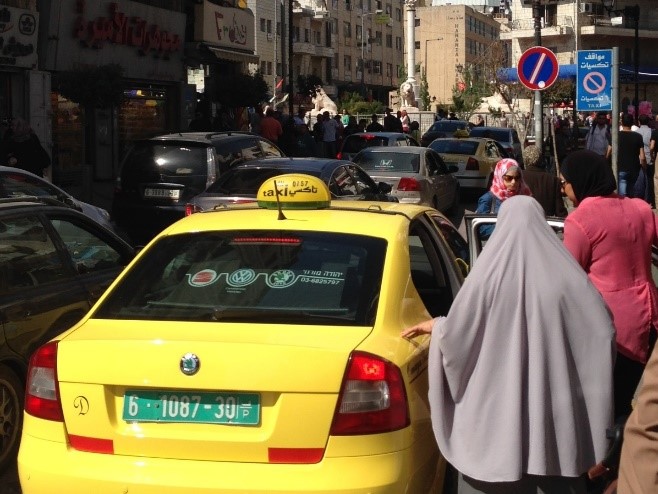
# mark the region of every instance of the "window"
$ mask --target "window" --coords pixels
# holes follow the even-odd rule
[[[345,38],[351,38],[351,23],[346,21],[343,24],[343,34]]]
[[[332,318],[332,324],[347,326],[371,326],[376,314],[376,302],[380,290],[386,245],[384,240],[365,236],[333,233],[262,231],[239,231],[207,232],[164,238],[149,251],[149,262],[135,265],[127,276],[105,300],[93,317],[115,319],[138,319],[184,321],[222,321],[274,323],[272,331],[282,324],[326,325],[328,316]]]
[[[453,296],[446,267],[440,254],[440,248],[436,244],[426,224],[416,220],[411,226],[409,234],[409,248],[411,275],[412,281],[430,315],[434,317],[447,314],[453,300]]]
[[[373,66],[373,72],[376,74],[381,74],[382,72],[382,62],[380,61],[374,61],[372,62]]]
[[[386,45],[384,45],[388,48],[392,48],[393,44],[393,37],[391,34],[387,34],[386,37]]]
[[[261,18],[260,21],[260,31],[262,32],[266,32],[266,22],[267,22],[265,18]]]
[[[402,18],[402,9],[398,8],[396,8],[395,11],[395,20],[401,22]]]
[[[64,243],[72,259],[78,274],[82,274],[100,271],[106,269],[121,269],[124,263],[122,254],[91,232],[73,223],[67,219],[59,219],[56,217],[49,218],[53,226]]]
[[[268,19],[267,22],[267,33],[270,34],[272,33],[272,21]]]
[[[6,293],[64,280],[73,276],[72,270],[64,264],[44,226],[36,215],[22,217],[6,218],[1,221],[2,239],[3,248],[0,254],[0,270],[2,281],[0,281],[0,293]]]

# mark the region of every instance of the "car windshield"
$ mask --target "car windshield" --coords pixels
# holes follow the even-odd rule
[[[194,175],[207,176],[208,170],[208,146],[181,142],[163,143],[153,141],[137,142],[126,157],[123,168],[129,170],[155,173],[169,177],[186,177]]]
[[[418,173],[420,166],[420,158],[419,154],[413,153],[402,153],[390,152],[382,153],[365,151],[355,158],[355,162],[364,169],[369,172],[409,172]]]
[[[446,154],[459,154],[472,155],[476,153],[479,142],[459,140],[435,140],[428,146],[439,153]]]
[[[345,153],[356,153],[368,147],[383,146],[387,145],[388,141],[388,137],[371,134],[366,134],[362,135],[348,136],[345,140],[342,151]]]
[[[103,319],[125,319],[168,321],[247,321],[284,324],[367,326],[373,325],[382,276],[386,244],[383,239],[349,234],[278,231],[230,231],[194,233],[164,237],[151,247],[148,253],[133,267],[96,310],[92,317]]]
[[[473,137],[487,137],[495,140],[501,142],[510,142],[510,134],[509,130],[501,129],[500,130],[494,129],[484,129],[475,127],[471,129],[470,136]]]
[[[214,193],[236,195],[256,195],[261,185],[268,179],[282,174],[300,172],[297,170],[291,170],[279,168],[242,168],[238,167],[229,170],[221,175],[219,179],[208,187],[206,193]],[[303,173],[313,174],[305,170]]]

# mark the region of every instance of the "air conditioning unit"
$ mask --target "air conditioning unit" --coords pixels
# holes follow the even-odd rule
[[[580,10],[582,13],[593,14],[595,13],[595,7],[594,3],[590,2],[583,2],[581,3],[580,4]]]
[[[272,41],[273,39],[273,34],[271,33],[267,33],[267,39],[268,41]]]

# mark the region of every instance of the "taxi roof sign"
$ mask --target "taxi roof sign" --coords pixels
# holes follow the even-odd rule
[[[329,207],[331,203],[331,194],[325,182],[317,177],[305,174],[285,174],[270,178],[263,183],[257,192],[257,202],[259,207],[270,209],[316,209]]]

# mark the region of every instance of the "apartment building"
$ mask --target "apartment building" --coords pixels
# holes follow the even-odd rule
[[[388,102],[388,92],[399,86],[401,69],[404,65],[404,39],[403,35],[405,10],[404,1],[364,0],[292,0],[293,82],[296,86],[298,75],[315,75],[323,81],[323,86],[328,95],[335,99],[342,91],[359,92],[368,98]],[[274,91],[279,80],[288,78],[288,7],[288,3],[249,0],[249,8],[254,12],[256,25],[256,52],[259,57],[259,68]]]
[[[420,70],[415,76],[419,82],[424,71],[426,75],[430,99],[440,104],[451,104],[453,91],[463,79],[466,71],[470,72],[470,79],[475,82],[485,76],[481,62],[492,44],[501,38],[500,32],[506,28],[509,13],[487,5],[481,0],[477,7],[468,5],[442,5],[417,8],[416,13],[415,55],[416,65]]]
[[[658,11],[655,0],[541,0],[539,15],[541,27],[541,44],[556,53],[563,77],[575,77],[577,50],[609,49],[618,46],[619,58],[619,102],[622,111],[635,99],[636,83],[639,101],[654,101],[654,114],[658,103],[658,51],[651,48],[658,39]],[[521,55],[526,49],[535,45],[535,33],[532,0],[513,0],[511,6],[513,16],[509,31],[501,33],[501,39],[510,41],[511,46],[511,68],[515,67]],[[638,69],[636,79],[636,56]]]

